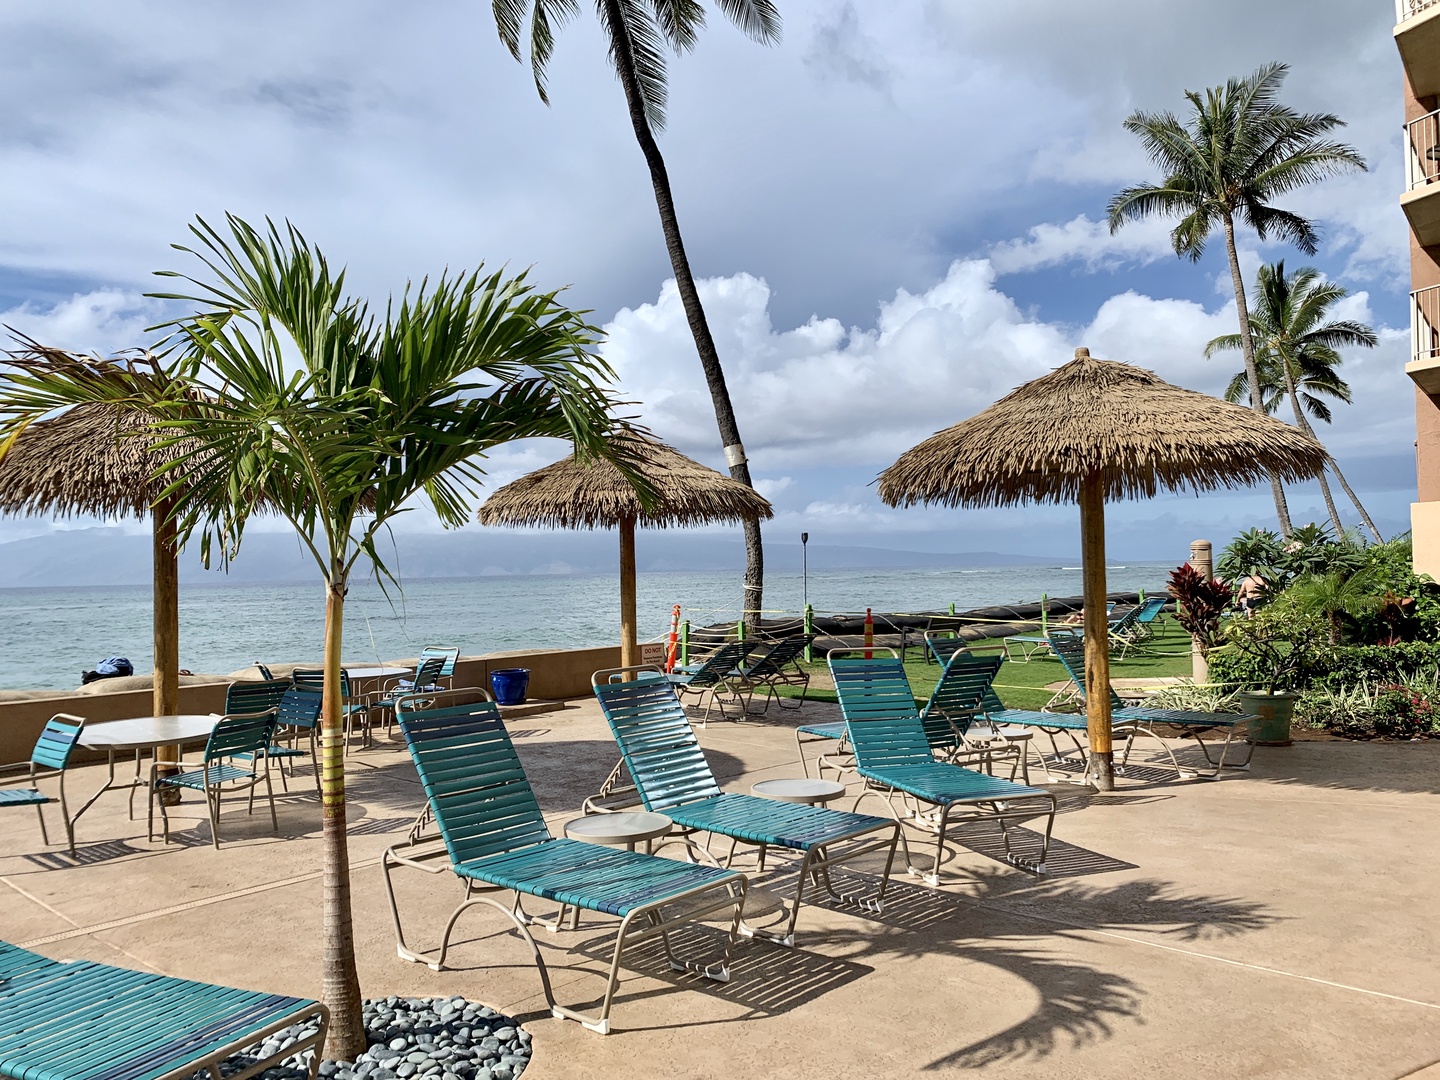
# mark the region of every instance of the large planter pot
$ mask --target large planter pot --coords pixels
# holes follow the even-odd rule
[[[1248,691],[1237,694],[1243,712],[1258,718],[1249,721],[1249,741],[1255,745],[1264,746],[1286,746],[1291,744],[1291,724],[1295,703],[1300,694],[1289,691],[1270,692],[1262,691]]]

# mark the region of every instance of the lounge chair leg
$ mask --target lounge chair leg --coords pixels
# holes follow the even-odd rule
[[[48,834],[41,804],[37,803],[35,805],[38,818],[42,837],[42,842],[45,846],[49,846]]]
[[[273,795],[273,787],[270,776],[269,767],[269,760],[267,756],[264,776],[267,789],[267,799],[269,803],[270,812],[272,820],[272,831],[278,834],[278,820]],[[283,779],[283,767],[282,769],[282,781]]]
[[[212,846],[217,850],[219,849],[218,830],[219,804],[220,800],[220,792],[218,783],[212,790],[207,783],[206,796],[212,830]]]

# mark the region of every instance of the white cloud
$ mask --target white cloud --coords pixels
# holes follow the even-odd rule
[[[146,333],[145,328],[159,321],[162,306],[159,302],[146,299],[137,292],[115,289],[104,289],[72,296],[49,306],[28,302],[0,313],[1,324],[42,344],[75,352],[111,355],[124,350],[136,349],[153,340],[155,335]]]
[[[846,467],[868,479],[915,442],[982,409],[1017,385],[1066,361],[1080,344],[1099,357],[1136,363],[1179,385],[1219,395],[1240,363],[1237,356],[1203,357],[1210,339],[1236,330],[1233,300],[1209,309],[1194,300],[1151,297],[1131,289],[1105,299],[1083,326],[1047,322],[1026,312],[997,286],[995,271],[986,259],[954,262],[946,276],[922,292],[897,291],[867,328],[816,316],[794,329],[775,328],[769,313],[771,290],[765,281],[746,273],[699,283],[748,452],[756,469]],[[719,454],[712,409],[673,282],[665,283],[656,302],[620,311],[607,326],[606,353],[627,393],[640,401],[643,418],[661,437],[714,464]],[[1410,413],[1395,406],[1410,399],[1403,368],[1404,330],[1383,330],[1380,349],[1349,353],[1344,371],[1355,392],[1355,406],[1339,408],[1334,429],[1321,433],[1338,453],[1376,453],[1404,449]],[[1348,298],[1338,315],[1374,321],[1364,292]],[[816,513],[837,514],[847,503],[818,502]],[[799,481],[786,495],[805,495]]]
[[[1081,263],[1087,270],[1114,269],[1127,265],[1147,265],[1160,259],[1175,257],[1169,237],[1171,224],[1160,219],[1152,219],[1128,225],[1112,234],[1107,223],[1082,214],[1062,224],[1045,223],[1031,227],[1024,238],[1003,241],[993,246],[988,257],[996,273],[1001,275],[1034,270],[1070,263]]]

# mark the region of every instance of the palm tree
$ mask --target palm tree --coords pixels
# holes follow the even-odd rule
[[[678,53],[691,51],[705,22],[705,9],[698,0],[596,0],[596,13],[609,44],[609,55],[624,93],[634,133],[649,169],[662,230],[681,301],[711,396],[730,477],[754,487],[722,367],[684,247],[667,170],[654,133],[664,129],[667,92],[666,46]],[[548,105],[547,66],[553,51],[555,30],[579,12],[577,0],[492,0],[498,35],[517,61],[523,62],[522,47],[528,22],[530,63],[538,94]],[[749,37],[763,45],[779,42],[780,16],[773,0],[717,0],[716,6]],[[763,550],[759,522],[747,521],[743,525],[747,558],[742,609],[746,621],[757,625],[763,600]]]
[[[1379,339],[1372,328],[1355,320],[1327,320],[1329,309],[1349,293],[1343,286],[1325,281],[1317,269],[1305,267],[1287,276],[1283,260],[1259,268],[1251,324],[1255,342],[1255,364],[1264,411],[1273,414],[1284,400],[1291,406],[1297,427],[1313,437],[1314,432],[1306,414],[1330,424],[1333,415],[1324,397],[1348,403],[1352,401],[1350,388],[1335,370],[1341,363],[1340,347],[1374,347]],[[1383,537],[1332,459],[1329,467],[1378,543]],[[1250,395],[1249,373],[1242,370],[1232,378],[1224,397],[1235,403]],[[1204,354],[1209,358],[1219,351],[1243,348],[1240,335],[1221,335],[1208,343]],[[1337,537],[1345,532],[1323,472],[1318,480]]]
[[[64,363],[10,361],[0,412],[0,451],[10,433],[53,408],[95,399],[146,409],[177,436],[175,461],[167,465],[186,480],[172,492],[181,536],[200,534],[207,557],[218,542],[222,562],[233,554],[248,516],[264,504],[285,515],[314,559],[326,588],[322,729],[323,903],[324,947],[322,995],[332,1019],[326,1056],[353,1060],[366,1046],[353,941],[345,818],[345,781],[339,692],[344,602],[352,574],[368,563],[381,580],[394,581],[377,551],[377,534],[423,495],[447,527],[465,523],[484,452],[510,440],[537,436],[569,438],[580,454],[613,456],[605,364],[591,352],[597,333],[549,293],[539,293],[521,276],[472,274],[408,288],[378,317],[344,293],[344,281],[293,227],[262,233],[231,216],[227,238],[201,221],[191,229],[200,244],[193,250],[209,271],[206,279],[175,274],[198,289],[198,295],[163,295],[200,304],[201,313],[171,326],[170,372],[185,393],[159,397],[118,370],[101,371],[80,358]]]
[[[1300,114],[1276,100],[1289,66],[1272,62],[1245,79],[1234,78],[1203,93],[1185,91],[1192,110],[1185,124],[1171,112],[1151,113],[1137,110],[1124,121],[1124,128],[1139,137],[1152,161],[1165,175],[1159,184],[1141,184],[1119,191],[1108,203],[1108,218],[1112,234],[1126,223],[1157,215],[1181,218],[1170,235],[1175,252],[1198,262],[1214,226],[1222,225],[1238,314],[1241,344],[1252,409],[1263,412],[1250,319],[1235,240],[1236,220],[1254,229],[1261,242],[1276,237],[1290,241],[1308,256],[1316,253],[1319,235],[1310,220],[1272,205],[1273,200],[1307,184],[1347,170],[1367,168],[1355,148],[1325,138],[1344,123],[1332,114]],[[1282,534],[1289,536],[1291,525],[1282,487],[1273,473],[1270,481]]]

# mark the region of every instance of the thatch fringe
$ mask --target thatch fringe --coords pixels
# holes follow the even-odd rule
[[[172,446],[159,453],[155,448],[161,441],[174,438],[174,433],[154,426],[142,412],[100,404],[81,404],[27,427],[0,462],[0,513],[61,515],[90,514],[143,518],[149,514],[152,504],[169,481],[155,479],[155,470],[181,452]]]
[[[657,493],[651,507],[643,506],[633,486],[615,466],[603,461],[584,462],[572,457],[532,472],[496,490],[477,511],[480,524],[564,528],[610,528],[631,517],[639,527],[650,528],[768,519],[773,515],[770,503],[751,488],[693,460],[655,439],[636,434],[635,465]]]
[[[1078,500],[1081,480],[1097,471],[1103,476],[1106,501],[1155,496],[1159,490],[1238,488],[1266,480],[1272,470],[1285,482],[1315,477],[1330,459],[1322,444],[1292,426],[1244,407],[1172,385],[1147,370],[1124,363],[1095,359],[1081,348],[1072,361],[1020,387],[980,413],[938,433],[909,450],[878,477],[879,495],[888,505],[1005,506],[1028,502],[1072,503]]]

